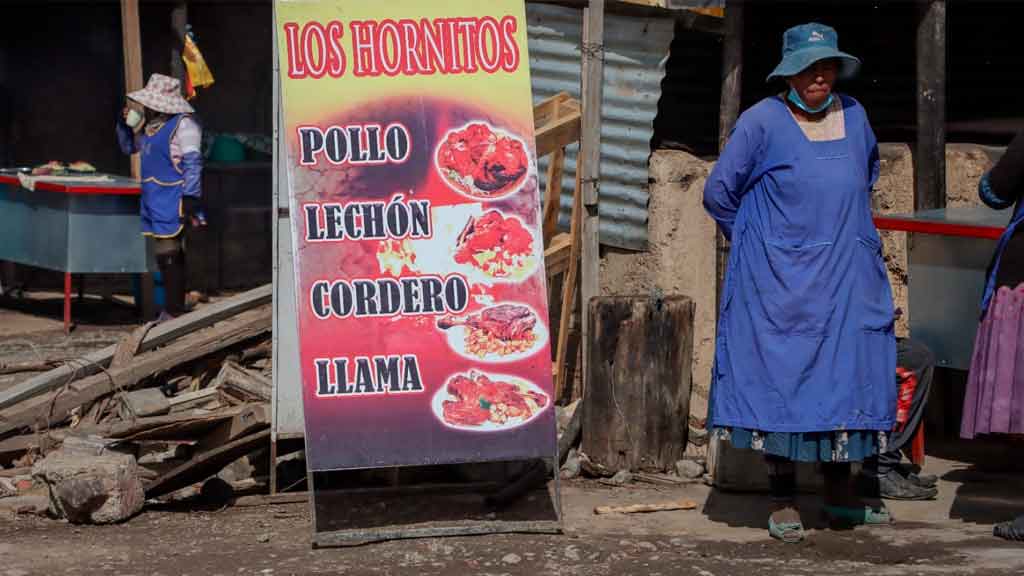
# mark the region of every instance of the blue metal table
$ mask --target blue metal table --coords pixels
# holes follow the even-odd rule
[[[64,315],[65,331],[70,329],[70,306],[71,278],[72,274],[109,273],[141,274],[148,272],[146,243],[141,233],[139,214],[139,185],[135,180],[116,176],[102,182],[37,180],[33,190],[23,187],[16,172],[0,170],[0,259],[56,271],[64,272]]]

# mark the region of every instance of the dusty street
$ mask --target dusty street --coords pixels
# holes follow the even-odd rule
[[[345,549],[312,550],[309,544],[309,510],[304,504],[230,508],[217,512],[147,511],[123,526],[74,526],[61,522],[25,517],[0,522],[1,575],[78,574],[200,574],[204,576],[239,574],[565,574],[599,575],[646,574],[717,576],[762,574],[769,570],[781,574],[943,574],[1010,575],[1024,572],[1024,547],[991,538],[990,525],[956,520],[932,521],[952,500],[957,488],[942,482],[950,497],[933,502],[893,505],[899,523],[891,527],[834,532],[816,527],[802,545],[782,545],[769,540],[761,527],[763,499],[756,496],[711,493],[706,487],[664,490],[636,487],[613,489],[572,483],[564,489],[566,534],[559,536],[510,535],[392,542]],[[628,516],[593,516],[593,506],[679,498],[690,497],[702,504],[697,511]],[[816,519],[815,497],[807,497],[804,507],[805,522]]]

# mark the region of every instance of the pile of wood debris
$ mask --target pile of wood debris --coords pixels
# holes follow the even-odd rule
[[[144,500],[162,497],[200,483],[239,459],[269,446],[272,390],[271,367],[272,289],[268,285],[206,306],[165,323],[143,325],[115,345],[39,374],[0,393],[0,505],[33,490],[48,503],[49,513],[71,518],[73,509],[91,496],[86,491],[140,492],[112,522],[138,511]],[[92,478],[104,470],[129,471],[130,481]],[[112,458],[107,469],[97,464],[108,455]],[[108,500],[111,494],[98,494],[94,501]],[[88,510],[78,517],[89,522]]]

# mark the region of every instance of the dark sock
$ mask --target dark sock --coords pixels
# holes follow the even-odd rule
[[[796,493],[795,464],[790,460],[770,455],[766,455],[765,459],[769,469],[769,479],[771,495],[773,501],[779,503],[794,502]]]

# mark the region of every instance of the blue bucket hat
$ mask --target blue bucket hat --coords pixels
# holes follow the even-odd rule
[[[809,23],[790,28],[784,34],[783,50],[782,60],[768,77],[767,81],[796,75],[818,61],[833,58],[840,60],[839,77],[845,79],[854,76],[860,67],[860,59],[838,50],[838,34],[833,28],[817,23]]]

